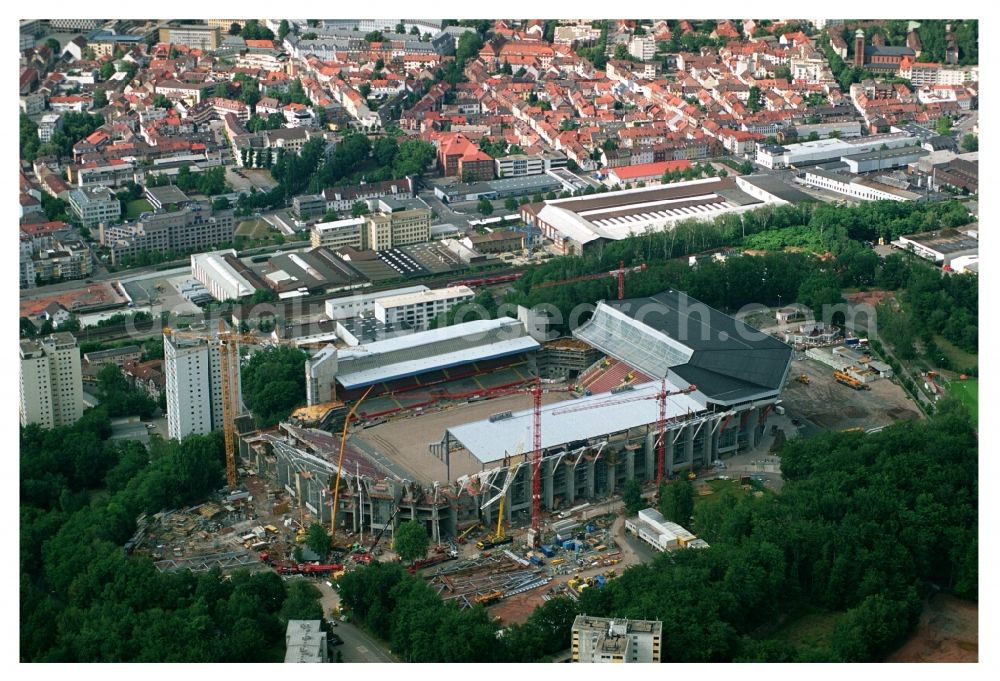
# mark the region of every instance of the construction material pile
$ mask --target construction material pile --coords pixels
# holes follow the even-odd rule
[[[523,559],[519,558],[509,551],[475,559],[462,561],[441,568],[433,573],[429,583],[445,601],[456,601],[463,610],[478,604],[489,605],[548,583],[552,579]]]

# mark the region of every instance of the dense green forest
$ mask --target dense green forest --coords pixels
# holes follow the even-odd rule
[[[288,586],[273,572],[224,576],[217,571],[202,574],[158,572],[147,557],[127,557],[122,547],[135,531],[137,515],[198,503],[224,484],[224,461],[221,435],[192,436],[179,443],[153,437],[150,449],[135,441],[109,442],[110,422],[105,408],[89,409],[75,425],[47,430],[33,425],[20,430],[20,660],[25,661],[159,661],[281,661],[284,650],[284,626],[288,619],[321,617],[314,586]]]
[[[978,278],[973,274],[962,274],[942,277],[934,268],[911,267],[900,309],[885,304],[879,307],[880,332],[892,345],[902,360],[914,359],[917,355],[915,341],[919,339],[924,349],[930,349],[928,359],[935,367],[964,371],[969,367],[952,367],[946,357],[935,351],[934,336],[938,334],[966,352],[976,354],[978,349]]]
[[[652,562],[630,568],[602,589],[586,589],[578,603],[554,598],[533,613],[526,624],[511,626],[497,639],[498,626],[481,607],[463,611],[444,603],[421,579],[408,575],[401,566],[377,564],[348,574],[340,581],[342,600],[365,625],[408,662],[509,662],[538,660],[568,648],[570,626],[576,613],[661,620],[664,624],[664,662],[751,661],[877,661],[900,645],[915,625],[925,599],[936,587],[970,599],[978,598],[978,444],[966,409],[949,399],[929,422],[902,422],[876,434],[830,433],[816,439],[788,441],[781,453],[785,484],[781,495],[736,491],[712,503],[694,506],[694,531],[712,545],[710,549],[659,554]],[[783,647],[756,633],[804,608],[817,608],[840,614],[828,647]],[[673,482],[662,497],[663,510],[670,515],[691,513],[690,486]]]
[[[837,661],[876,661],[903,642],[933,585],[971,600],[977,598],[978,458],[976,437],[965,408],[955,401],[942,402],[931,422],[897,424],[878,434],[830,433],[815,439],[790,441],[781,452],[785,484],[781,495],[747,496],[724,507],[705,505],[695,509],[694,531],[713,545],[710,550],[659,556],[654,563],[630,570],[603,590],[587,590],[579,604],[588,614],[654,618],[664,620],[665,657],[671,661],[745,660],[750,661],[822,660]],[[830,649],[792,651],[776,649],[749,636],[758,627],[803,605],[845,612],[833,633]]]

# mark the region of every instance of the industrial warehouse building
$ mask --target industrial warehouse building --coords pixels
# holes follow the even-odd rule
[[[737,213],[769,205],[784,204],[790,202],[758,178],[752,176],[733,178],[711,178],[675,183],[669,185],[634,189],[528,204],[521,207],[521,217],[527,225],[537,227],[544,237],[551,240],[555,249],[565,254],[582,254],[608,241],[622,240],[631,236],[670,229],[679,222],[691,219],[708,220],[725,213]]]
[[[773,169],[828,162],[847,156],[866,155],[881,149],[890,150],[905,147],[912,147],[919,144],[919,140],[907,132],[894,132],[850,139],[832,138],[786,145],[757,145],[755,162],[766,168]]]
[[[921,198],[920,194],[888,185],[871,178],[866,178],[846,173],[829,171],[817,168],[813,168],[805,172],[801,177],[801,181],[808,185],[828,190],[854,198],[867,201],[879,200],[906,201],[916,201]]]
[[[266,284],[239,259],[234,249],[223,250],[191,255],[191,270],[194,277],[204,285],[214,299],[219,301],[236,300],[252,295],[258,290],[266,289]]]

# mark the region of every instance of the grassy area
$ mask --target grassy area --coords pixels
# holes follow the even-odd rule
[[[264,239],[272,235],[277,231],[268,222],[262,219],[255,219],[245,221],[239,224],[235,231],[235,236],[241,236],[248,237],[252,239]]]
[[[779,643],[788,648],[803,649],[829,649],[831,635],[838,620],[842,617],[844,613],[816,610],[810,610],[790,619],[766,639]]]
[[[963,381],[953,381],[947,384],[947,389],[967,406],[974,420],[978,423],[978,379],[970,379]]]
[[[704,495],[697,494],[697,489],[701,487],[701,483],[696,483],[694,498],[694,503],[696,507],[701,504],[708,503],[715,503],[726,496],[743,497],[747,493],[739,483],[739,475],[735,474],[730,474],[725,470],[722,474],[728,474],[735,479],[725,480],[721,480],[713,479],[706,482],[707,486],[712,490],[712,494]],[[770,490],[761,487],[760,489],[766,494],[774,494]]]
[[[137,199],[126,204],[126,219],[131,220],[138,219],[142,212],[149,212],[153,210],[153,206],[145,199]]]
[[[939,335],[935,335],[934,339],[937,345],[952,364],[958,371],[969,368],[974,367],[978,365],[978,356],[962,350],[946,339]]]

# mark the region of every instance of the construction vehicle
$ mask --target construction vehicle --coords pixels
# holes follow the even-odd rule
[[[506,494],[500,495],[500,505],[498,511],[498,519],[496,532],[477,542],[477,549],[484,550],[498,546],[512,543],[513,538],[505,535],[503,524],[504,515],[503,517]]]
[[[481,527],[481,524],[478,523],[471,526],[462,532],[457,538],[457,542],[460,544],[464,544],[466,540],[467,535],[473,531]]]
[[[379,542],[386,529],[391,526],[395,517],[400,509],[398,505],[387,521],[379,531],[366,552],[358,543],[353,546],[362,550],[356,550],[352,557],[357,562],[369,565],[374,561],[374,553]]]
[[[409,574],[414,574],[418,570],[455,559],[457,558],[457,551],[453,550],[447,550],[444,546],[439,546],[432,555],[426,558],[415,560],[412,565],[408,566],[407,570]]]
[[[497,602],[504,597],[504,591],[492,591],[474,598],[474,603],[482,605],[489,605]]]
[[[280,574],[295,574],[316,575],[337,572],[343,569],[343,565],[339,564],[298,563],[292,563],[290,564],[278,565],[275,569]]]
[[[330,532],[332,545],[336,547],[336,523],[338,508],[339,491],[341,486],[341,477],[343,469],[343,461],[346,443],[347,433],[349,425],[357,410],[375,386],[370,386],[362,396],[352,407],[345,418],[341,436],[341,441],[337,466],[337,472],[336,481],[334,485],[334,496],[331,511],[331,527]]]
[[[806,374],[801,374],[796,377],[796,382],[797,381],[805,385],[810,385],[810,377]]]
[[[865,384],[846,373],[841,371],[834,371],[833,375],[836,381],[847,386],[859,391],[862,390],[870,390],[870,386]]]

